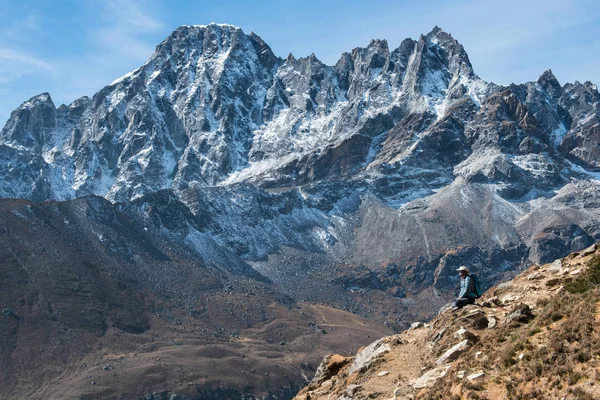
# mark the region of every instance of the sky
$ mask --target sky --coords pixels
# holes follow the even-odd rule
[[[465,47],[475,71],[482,79],[500,84],[520,83],[535,80],[547,69],[552,69],[561,84],[575,81],[600,83],[600,0],[433,0],[429,1],[389,0],[265,0],[261,1],[217,0],[0,0],[0,127],[4,126],[12,110],[31,97],[49,91],[56,106],[69,103],[84,95],[90,96],[119,77],[141,66],[152,54],[156,46],[180,25],[205,25],[212,22],[232,24],[261,36],[278,57],[286,57],[290,52],[299,58],[313,53],[326,64],[333,65],[345,51],[367,46],[371,39],[386,39],[391,49],[396,48],[406,37],[417,39],[437,25],[451,34]]]

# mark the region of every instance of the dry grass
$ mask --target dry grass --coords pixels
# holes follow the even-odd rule
[[[463,380],[460,389],[461,399],[486,399],[492,391],[497,395],[488,398],[506,398],[519,400],[532,399],[565,398],[585,400],[599,398],[597,384],[600,373],[600,331],[598,311],[600,307],[600,256],[595,256],[587,264],[588,269],[578,278],[569,282],[562,291],[551,297],[540,299],[535,306],[535,317],[528,322],[501,326],[477,344],[455,363],[454,371],[462,370],[471,371],[477,368],[485,370],[486,378],[480,382],[474,383]],[[434,386],[416,398],[422,399],[441,399],[457,387],[458,382],[452,373],[445,378],[438,380]],[[485,362],[475,361],[475,354],[479,350],[488,356]],[[497,397],[499,391],[504,394]]]
[[[588,264],[588,269],[584,275],[568,283],[565,288],[571,293],[584,293],[593,288],[600,286],[600,255],[594,255]]]
[[[372,370],[350,377],[338,374],[333,390],[315,390],[313,399],[337,398],[351,384],[361,384],[360,393],[357,398],[374,398],[370,395],[427,400],[561,399],[600,400],[600,270],[600,249],[596,249],[596,256],[576,254],[562,260],[562,264],[533,267],[510,282],[494,288],[487,293],[480,305],[453,312],[443,312],[428,325],[399,334],[402,343],[381,359]],[[465,327],[471,335],[471,346],[454,361],[437,369],[436,360],[446,351],[462,339],[458,331]],[[445,368],[446,375],[426,383],[432,387],[423,387],[422,379],[437,373]],[[378,377],[377,373],[384,370],[389,371],[387,377]],[[419,385],[414,385],[419,377]],[[393,378],[402,376],[402,380]]]

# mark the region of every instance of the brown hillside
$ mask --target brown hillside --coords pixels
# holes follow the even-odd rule
[[[403,333],[378,340],[351,357],[332,355],[325,358],[312,382],[295,397],[299,400],[340,398],[346,399],[600,399],[600,246],[596,245],[550,264],[532,267],[513,279],[492,288],[475,304],[454,312],[447,308],[442,309],[437,317],[427,324],[417,323]]]
[[[0,399],[20,400],[83,399],[130,399],[153,398],[207,399],[291,397],[301,386],[327,352],[354,353],[363,342],[394,332],[389,327],[328,306],[293,300],[278,293],[268,282],[253,275],[251,268],[218,268],[165,237],[154,233],[151,225],[146,229],[115,210],[115,206],[100,198],[81,198],[72,202],[35,204],[19,200],[0,200]]]

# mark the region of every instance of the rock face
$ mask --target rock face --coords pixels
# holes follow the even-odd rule
[[[390,346],[380,341],[375,342],[364,349],[357,354],[356,358],[352,364],[349,369],[350,373],[361,371],[368,369],[378,357],[390,351]]]

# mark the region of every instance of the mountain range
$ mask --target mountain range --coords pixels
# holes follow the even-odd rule
[[[144,65],[90,96],[56,108],[48,92],[31,98],[14,111],[0,134],[0,203],[3,276],[9,289],[2,294],[0,306],[17,316],[2,328],[5,392],[16,398],[27,386],[27,398],[47,398],[54,375],[45,367],[61,353],[61,374],[79,358],[106,360],[118,354],[145,353],[144,364],[183,334],[180,326],[204,330],[189,346],[221,345],[229,356],[270,360],[262,346],[279,346],[267,327],[278,326],[286,344],[301,336],[313,345],[290,353],[305,354],[305,361],[286,359],[289,370],[264,363],[269,379],[245,378],[219,382],[215,370],[191,378],[185,389],[176,376],[148,381],[139,364],[133,363],[126,381],[135,383],[119,392],[107,382],[104,393],[83,378],[91,375],[87,366],[72,372],[62,397],[84,392],[91,396],[139,397],[154,392],[198,396],[216,388],[257,396],[299,388],[305,374],[315,369],[324,351],[356,350],[367,336],[403,330],[413,321],[429,318],[452,297],[458,282],[454,269],[462,263],[480,275],[487,288],[532,264],[546,263],[600,240],[600,93],[592,82],[560,84],[549,69],[534,82],[504,86],[484,81],[476,75],[462,44],[438,27],[416,40],[406,38],[396,50],[380,39],[344,54],[334,66],[323,65],[315,56],[278,58],[260,37],[229,25],[181,26],[164,40]],[[31,353],[20,362],[25,349],[42,333],[48,332],[53,351],[40,364]],[[363,335],[323,340],[322,327],[356,330],[338,321],[356,319]],[[71,352],[63,351],[74,341],[72,331],[81,345]],[[171,338],[152,348],[151,343],[161,336]],[[306,314],[308,331],[296,321]],[[40,371],[27,377],[23,371]]]

